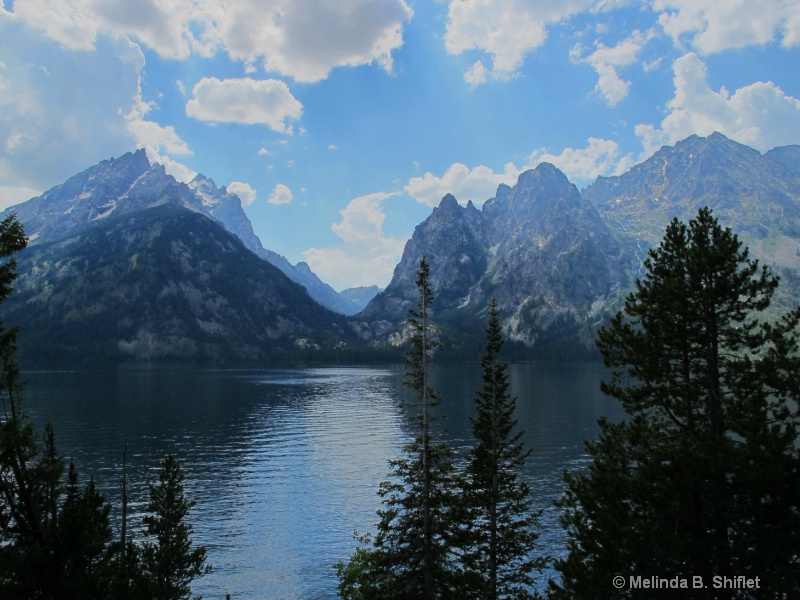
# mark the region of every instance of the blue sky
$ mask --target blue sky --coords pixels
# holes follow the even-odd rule
[[[142,147],[177,178],[188,182],[198,171],[238,193],[263,244],[294,262],[303,260],[336,289],[369,284],[386,285],[412,231],[447,192],[480,206],[502,182],[513,185],[519,173],[543,161],[553,162],[581,189],[599,175],[620,174],[658,149],[693,134],[707,135],[715,130],[760,150],[800,142],[800,2],[796,0],[648,0],[202,0],[3,0],[0,11],[0,204],[7,206],[26,200],[99,161]]]

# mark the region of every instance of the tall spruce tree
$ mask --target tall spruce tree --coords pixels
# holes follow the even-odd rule
[[[150,485],[150,500],[144,520],[148,536],[154,540],[143,543],[141,564],[149,586],[149,597],[155,600],[180,600],[191,597],[190,582],[211,571],[211,566],[205,564],[206,550],[203,546],[193,548],[191,539],[192,527],[186,520],[189,510],[195,505],[194,501],[187,500],[184,493],[184,476],[175,457],[170,454],[165,459],[159,477],[159,483]]]
[[[459,529],[460,488],[453,462],[453,452],[440,436],[442,432],[431,429],[434,418],[432,410],[441,400],[431,385],[430,360],[437,343],[431,334],[430,311],[434,296],[429,280],[430,268],[424,257],[420,263],[416,282],[419,292],[418,308],[410,310],[411,347],[406,356],[405,384],[413,391],[413,406],[418,432],[413,441],[404,447],[404,457],[390,461],[391,471],[388,480],[381,483],[379,490],[383,508],[377,512],[380,518],[372,547],[359,547],[348,564],[339,563],[337,568],[340,581],[339,592],[344,599],[364,599],[429,600],[463,597],[464,582],[454,538]],[[373,538],[361,537],[362,544]]]
[[[488,313],[485,350],[480,360],[483,385],[475,397],[476,414],[471,419],[474,447],[469,451],[466,469],[465,497],[467,526],[463,532],[463,564],[470,597],[491,600],[503,598],[533,598],[539,596],[532,592],[533,572],[546,566],[547,559],[534,556],[534,544],[539,535],[535,532],[541,511],[532,512],[532,501],[528,483],[519,479],[519,473],[531,451],[524,449],[521,430],[514,431],[518,422],[514,417],[516,399],[510,395],[507,365],[499,359],[503,341],[497,301],[492,300]]]
[[[701,209],[688,226],[674,219],[659,247],[650,251],[644,277],[609,326],[599,332],[597,344],[612,374],[601,390],[620,400],[629,417],[620,424],[602,420],[599,439],[586,445],[594,461],[587,473],[565,477],[569,488],[561,501],[569,537],[567,556],[556,564],[564,579],[551,583],[552,598],[634,597],[640,591],[629,589],[630,577],[688,578],[689,590],[680,590],[681,598],[787,598],[800,596],[800,467],[797,402],[800,397],[800,365],[797,334],[800,308],[768,321],[763,314],[779,281],[766,267],[760,268],[730,229],[720,227],[709,209]],[[759,577],[759,589],[717,588],[713,577]],[[617,589],[611,584],[616,576],[624,577],[624,589]],[[693,587],[696,576],[704,587]]]

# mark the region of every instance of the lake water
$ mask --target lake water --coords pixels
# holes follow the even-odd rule
[[[117,526],[123,445],[127,443],[128,487],[134,527],[148,499],[148,483],[155,481],[165,454],[175,453],[186,475],[187,495],[198,503],[190,514],[195,543],[205,545],[214,572],[196,581],[192,590],[208,599],[221,598],[318,599],[335,598],[337,581],[332,564],[349,558],[355,546],[353,531],[373,531],[380,505],[376,490],[388,471],[387,461],[399,455],[403,445],[413,437],[403,405],[402,367],[224,370],[168,366],[134,366],[94,372],[26,372],[25,406],[39,428],[48,420],[54,424],[60,453],[74,459],[84,482],[91,474],[114,507],[111,524]],[[599,365],[559,365],[537,363],[510,365],[512,391],[518,398],[518,425],[525,430],[524,443],[533,450],[523,475],[531,482],[536,506],[545,510],[539,543],[543,552],[563,553],[565,539],[552,501],[562,494],[562,471],[580,469],[588,464],[582,441],[597,434],[597,417],[622,418],[618,403],[599,393],[599,383],[606,373]],[[444,365],[435,367],[433,385],[442,395],[448,435],[457,448],[468,444],[474,392],[480,385],[477,365]]]

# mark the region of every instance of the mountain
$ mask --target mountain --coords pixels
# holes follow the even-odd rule
[[[20,356],[27,362],[85,362],[137,360],[266,361],[302,357],[311,351],[340,351],[355,339],[345,318],[318,305],[303,288],[270,263],[258,257],[206,209],[221,208],[208,203],[204,209],[189,186],[177,183],[158,166],[151,168],[142,152],[99,164],[39,197],[14,208],[33,241],[19,256],[15,292],[4,306],[4,320],[21,325]]]
[[[168,203],[107,219],[91,228],[57,241],[33,245],[20,253],[15,291],[4,307],[4,319],[21,325],[20,349],[23,360],[45,362],[79,359],[82,363],[131,360],[266,361],[293,357],[311,348],[333,348],[352,338],[345,318],[317,305],[302,287],[245,248],[239,239],[205,216]]]
[[[351,314],[369,299],[362,311],[349,319],[320,307],[296,281],[316,278],[304,262],[294,266],[261,246],[236,196],[201,175],[188,185],[178,183],[140,152],[103,162],[30,201],[14,208],[32,239],[29,248],[20,254],[17,291],[8,302],[5,320],[23,324],[22,349],[35,358],[82,357],[86,360],[269,360],[325,353],[325,357],[360,356],[366,346],[391,352],[406,339],[408,310],[417,304],[416,273],[421,257],[428,259],[436,299],[431,308],[436,334],[452,358],[475,358],[481,349],[486,308],[493,297],[499,302],[510,357],[589,357],[597,327],[616,311],[639,275],[648,249],[658,243],[673,216],[688,222],[701,206],[710,206],[722,224],[732,227],[755,256],[782,275],[775,304],[795,307],[800,289],[800,146],[784,146],[763,154],[716,133],[704,138],[693,136],[659,151],[621,176],[599,178],[581,194],[555,166],[544,163],[521,174],[513,187],[502,184],[480,210],[471,202],[462,207],[450,193],[414,231],[388,285],[381,293],[376,289],[343,291]]]
[[[604,304],[627,282],[623,267],[625,254],[592,205],[583,199],[575,186],[554,166],[544,163],[522,174],[514,187],[500,185],[495,196],[478,209],[471,202],[462,208],[452,195],[446,195],[429,218],[417,227],[387,288],[375,297],[357,317],[359,335],[376,343],[387,341],[398,343],[403,337],[403,324],[417,297],[415,282],[419,261],[424,255],[431,266],[431,282],[436,295],[432,308],[441,336],[455,346],[471,347],[472,340],[481,330],[485,311],[491,299],[496,298],[502,314],[507,338],[526,347],[536,347],[541,351],[555,352],[581,345],[586,322],[599,317]]]
[[[685,222],[695,216],[700,207],[709,206],[722,225],[731,227],[750,249],[752,255],[767,264],[793,271],[800,269],[800,171],[791,169],[792,157],[798,157],[797,147],[787,147],[763,154],[715,132],[706,138],[692,136],[671,147],[663,147],[651,157],[620,176],[599,178],[583,192],[583,197],[596,206],[600,214],[623,245],[638,247],[637,260],[641,264],[646,249],[660,241],[670,220],[676,216]]]
[[[795,306],[800,292],[800,146],[786,146],[762,153],[715,133],[707,137],[692,136],[672,146],[666,146],[624,174],[616,177],[600,177],[581,194],[553,165],[544,164],[522,174],[513,187],[501,185],[480,210],[470,203],[462,208],[453,196],[447,194],[428,219],[417,227],[389,284],[355,319],[359,335],[374,345],[398,344],[405,338],[404,320],[417,299],[414,283],[419,259],[425,255],[431,267],[431,281],[437,297],[432,307],[439,336],[450,346],[471,352],[476,344],[469,342],[482,330],[484,309],[493,296],[500,305],[506,337],[529,355],[554,357],[574,354],[590,346],[598,324],[615,312],[640,273],[649,248],[659,243],[670,220],[675,216],[688,223],[702,206],[710,206],[721,223],[734,229],[754,256],[780,274],[783,280],[776,297],[776,306]]]
[[[355,314],[364,308],[381,290],[378,286],[374,285],[372,286],[365,286],[350,288],[343,290],[339,293],[340,296],[354,304],[358,309],[351,314]]]
[[[172,202],[191,210],[209,215],[242,240],[246,247],[281,270],[291,279],[306,288],[316,301],[330,309],[345,314],[357,312],[357,307],[337,294],[331,287],[323,283],[303,262],[294,267],[282,256],[263,247],[243,209],[239,198],[203,175],[198,175],[187,185],[176,181],[158,164],[151,166],[143,149],[114,159],[106,160],[74,176],[40,196],[6,210],[4,214],[15,212],[29,234],[32,243],[52,241],[79,231],[93,222],[107,218],[113,214],[134,212],[160,202]]]

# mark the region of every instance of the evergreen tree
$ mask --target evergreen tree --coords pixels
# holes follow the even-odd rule
[[[184,493],[184,476],[175,457],[170,454],[166,458],[159,476],[159,483],[150,486],[150,501],[147,507],[148,514],[144,518],[147,534],[155,540],[145,542],[142,548],[142,566],[149,585],[150,598],[157,600],[179,600],[190,597],[190,582],[210,571],[212,566],[205,564],[206,552],[205,547],[192,548],[191,536],[192,527],[186,520],[189,511],[196,503],[186,499]]]
[[[557,564],[564,580],[552,584],[553,598],[633,597],[637,592],[627,589],[630,577],[702,577],[703,588],[681,590],[681,598],[786,598],[800,595],[800,468],[797,403],[800,393],[800,362],[796,337],[800,308],[768,323],[764,315],[779,279],[751,258],[731,230],[721,228],[708,209],[702,209],[688,227],[676,219],[668,227],[662,244],[648,254],[645,276],[608,327],[599,332],[597,344],[612,374],[602,391],[619,399],[630,417],[618,425],[602,420],[599,440],[586,444],[593,461],[588,473],[566,477],[568,489],[561,502],[569,535],[569,554]],[[714,587],[713,577],[759,577],[759,589],[741,590]],[[611,585],[615,575],[625,577],[625,589],[617,590]]]
[[[64,483],[64,462],[57,450],[54,430],[49,423],[45,425],[43,435],[38,436],[22,404],[23,383],[16,358],[18,327],[8,329],[0,320],[0,402],[2,406],[0,417],[0,598],[98,598],[107,596],[108,574],[105,567],[111,555],[107,543],[110,539],[109,506],[97,490],[92,479],[82,491],[78,485],[78,471],[72,463]],[[15,254],[25,248],[27,241],[22,226],[13,214],[0,222],[0,303],[12,294],[16,265]]]
[[[431,409],[441,401],[430,385],[430,357],[437,345],[431,333],[430,312],[433,295],[429,280],[429,266],[423,257],[420,263],[417,281],[419,300],[417,308],[410,311],[411,347],[406,356],[405,384],[413,391],[418,432],[413,441],[404,447],[404,457],[391,461],[390,479],[381,483],[379,491],[383,506],[378,512],[380,519],[372,548],[359,547],[347,565],[340,563],[337,567],[340,580],[339,593],[345,599],[389,599],[428,600],[457,597],[464,584],[454,540],[459,527],[459,486],[452,459],[452,451],[441,438],[441,433],[432,431],[433,414]],[[367,543],[370,538],[364,537],[360,540]]]
[[[471,597],[495,600],[501,598],[529,598],[536,597],[530,590],[533,583],[532,572],[546,567],[546,559],[532,555],[538,535],[535,531],[541,511],[532,512],[532,502],[528,483],[519,480],[519,472],[530,452],[525,450],[521,441],[522,431],[514,431],[517,422],[514,416],[517,400],[511,396],[506,364],[500,360],[503,339],[496,301],[492,300],[488,314],[485,350],[481,358],[483,388],[475,395],[476,415],[471,418],[472,430],[476,443],[469,453],[466,471],[465,501],[467,506],[463,561]]]
[[[81,490],[78,484],[78,472],[72,461],[68,470],[66,496],[59,518],[58,529],[58,561],[62,569],[60,586],[60,596],[67,598],[91,598],[106,595],[111,555],[109,543],[112,538],[109,516],[111,505],[106,503],[102,494],[97,490],[93,479]]]

